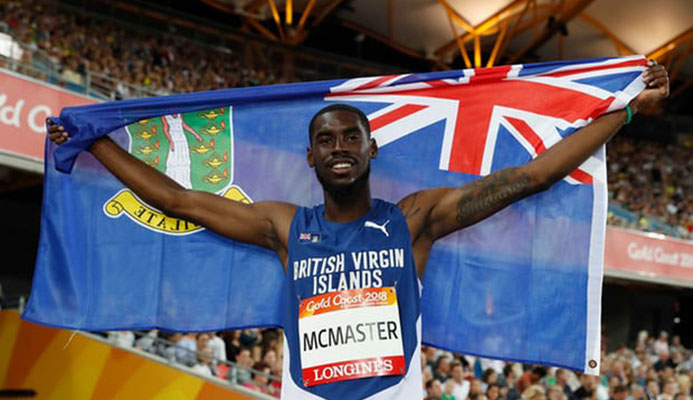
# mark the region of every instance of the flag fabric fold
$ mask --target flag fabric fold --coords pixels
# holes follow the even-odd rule
[[[322,202],[322,190],[305,160],[310,118],[323,106],[338,102],[357,106],[369,116],[373,136],[381,149],[372,164],[371,183],[374,196],[395,202],[410,193],[424,188],[461,185],[504,168],[524,164],[603,113],[621,109],[645,87],[640,76],[648,64],[643,56],[635,56],[415,74],[410,74],[214,91],[65,108],[55,121],[64,125],[72,138],[59,148],[47,142],[41,233],[34,283],[24,318],[47,325],[82,330],[146,329],[151,328],[184,331],[218,330],[280,325],[283,272],[277,257],[267,250],[226,239],[189,222],[167,216],[139,199],[85,151],[95,139],[107,134],[135,157],[166,174],[185,187],[214,193],[239,202],[278,200],[308,206]],[[510,206],[481,223],[445,237],[433,246],[423,284],[423,342],[456,352],[564,367],[593,373],[599,372],[600,312],[603,248],[607,202],[605,161],[603,148],[552,188]]]

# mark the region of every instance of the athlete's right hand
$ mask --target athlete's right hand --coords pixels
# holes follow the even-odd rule
[[[47,118],[46,123],[50,129],[48,129],[49,135],[49,139],[56,144],[59,145],[69,140],[68,132],[64,128],[62,125],[55,124],[55,123]]]

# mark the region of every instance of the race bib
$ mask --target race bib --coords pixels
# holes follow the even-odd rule
[[[302,300],[299,306],[299,319],[298,323],[302,373],[305,386],[312,386],[331,382],[376,376],[403,375],[406,370],[396,292],[394,287],[382,287],[350,290],[330,293]]]

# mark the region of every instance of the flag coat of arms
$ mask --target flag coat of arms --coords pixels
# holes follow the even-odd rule
[[[270,251],[226,239],[190,222],[168,216],[139,199],[84,150],[99,136],[108,135],[134,156],[188,188],[206,191],[244,203],[275,199],[306,206],[322,203],[322,190],[305,160],[309,120],[321,107],[338,102],[357,106],[368,115],[373,136],[381,149],[372,164],[371,183],[373,196],[395,202],[408,194],[424,188],[461,185],[504,168],[524,164],[603,113],[621,109],[645,87],[640,76],[647,64],[644,57],[636,56],[328,81],[226,90],[125,101],[64,109],[58,121],[71,133],[71,140],[62,146],[46,145],[45,191],[37,266],[31,296],[23,317],[47,325],[73,329],[100,330],[160,328],[185,332],[280,325],[283,272],[277,257]],[[600,314],[603,250],[607,201],[605,160],[603,148],[552,188],[514,204],[478,224],[445,237],[434,245],[423,281],[422,317],[424,343],[461,353],[557,366],[595,373],[599,372]],[[299,240],[320,241],[318,233],[304,232]]]

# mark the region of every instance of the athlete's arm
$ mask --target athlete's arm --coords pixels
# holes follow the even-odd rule
[[[473,224],[486,218],[514,202],[530,195],[546,189],[573,171],[616,133],[626,120],[628,114],[624,109],[600,117],[584,128],[557,143],[532,161],[525,165],[502,170],[457,188],[438,188],[420,191],[405,198],[399,204],[407,220],[419,269],[425,268],[425,261],[433,241],[450,233]],[[667,73],[662,66],[650,67],[642,76],[648,88],[639,94],[630,104],[633,114],[668,96],[669,90]],[[426,257],[418,259],[417,253],[423,253]]]
[[[106,136],[95,141],[89,151],[112,173],[144,201],[169,215],[192,221],[231,239],[264,247],[276,251],[284,265],[287,259],[288,234],[292,218],[296,210],[296,205],[278,202],[262,202],[247,204],[230,200],[210,193],[186,189],[164,174],[140,161],[116,144]],[[57,144],[61,144],[68,140],[67,133],[62,126],[49,123],[49,138]]]

